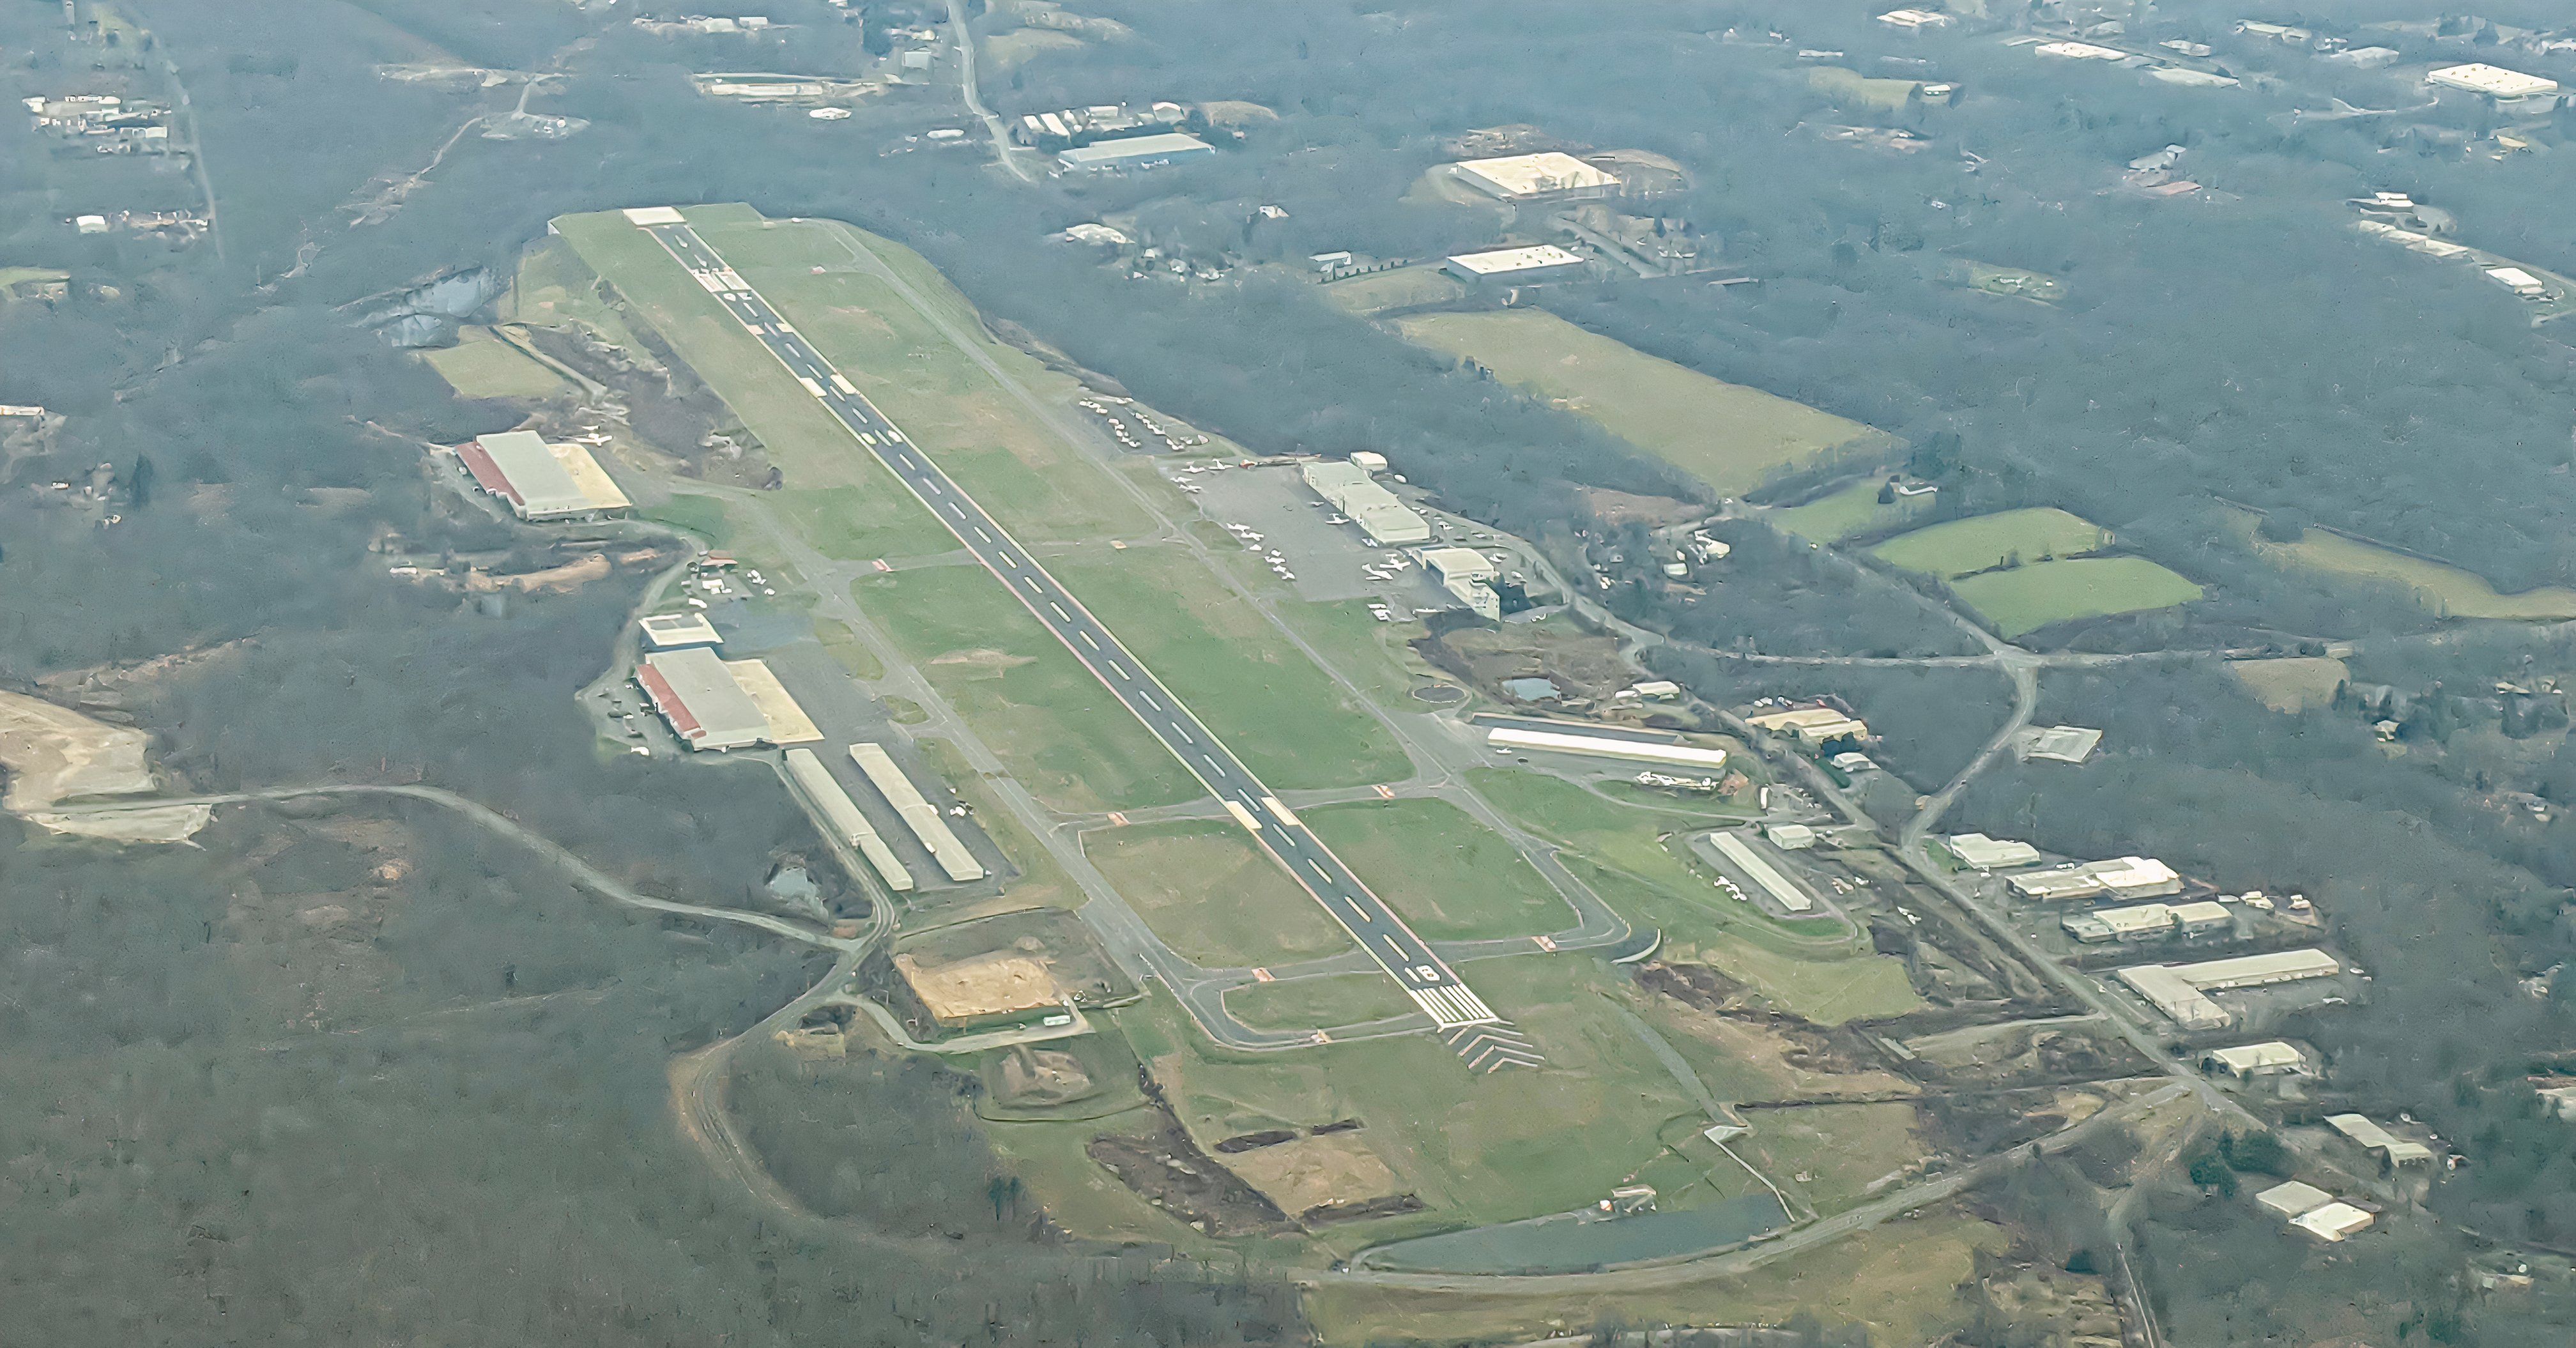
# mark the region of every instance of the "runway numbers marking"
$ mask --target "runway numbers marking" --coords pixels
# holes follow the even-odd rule
[[[1252,975],[1256,982],[1266,983],[1275,981],[1271,972],[1265,968],[1256,968],[1252,970]]]
[[[1541,935],[1532,938],[1541,951],[1552,952],[1559,950],[1557,945],[1549,936]]]
[[[1379,784],[1374,789],[1381,799],[1394,799],[1394,793],[1390,786]]]
[[[873,563],[874,567],[878,572],[885,573],[889,573],[893,570],[888,562],[882,559],[876,559]]]

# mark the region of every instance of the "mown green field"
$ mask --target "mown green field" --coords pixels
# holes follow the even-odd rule
[[[2237,521],[2260,554],[2278,564],[2331,574],[2392,583],[2408,588],[2430,610],[2445,617],[2506,620],[2563,620],[2576,618],[2576,590],[2549,586],[2514,594],[2499,593],[2487,579],[2464,569],[2390,550],[2320,529],[2309,528],[2297,542],[2284,544],[2262,539],[2251,531],[2256,517],[2249,512],[2236,512]]]
[[[1436,268],[1426,265],[1370,274],[1327,284],[1323,289],[1327,298],[1339,307],[1356,314],[1372,315],[1392,309],[1447,302],[1466,294],[1463,284]]]
[[[1724,496],[1740,495],[1776,473],[1830,456],[1878,457],[1897,442],[1882,431],[1760,391],[1732,384],[1640,352],[1541,310],[1517,309],[1500,312],[1426,314],[1396,320],[1412,341],[1476,361],[1544,401],[1596,421],[1620,437],[1696,477]]]
[[[2008,638],[2060,621],[2171,607],[2196,601],[2204,595],[2200,586],[2157,563],[2136,557],[2070,558],[1963,578],[1952,583],[1953,591]]]
[[[1864,479],[1800,505],[1771,512],[1766,519],[1783,531],[1815,541],[1831,543],[1858,534],[1896,527],[1929,509],[1934,496],[1909,497],[1882,506],[1877,500],[1882,483],[1873,477]]]
[[[1808,70],[1808,87],[1845,106],[1884,112],[1902,111],[1910,105],[1921,83],[1911,80],[1866,77],[1855,71],[1838,67],[1818,67]]]
[[[1051,806],[1071,812],[1143,808],[1197,798],[1204,790],[1103,685],[981,567],[935,567],[872,577],[854,585],[854,599],[992,745],[1018,778]]]
[[[1408,799],[1322,807],[1300,811],[1300,817],[1403,920],[1425,939],[1473,939],[1539,935],[1563,929],[1573,918],[1567,904],[1508,841],[1489,831],[1454,806],[1439,800]]]
[[[2261,701],[2278,712],[2293,713],[2327,705],[2349,674],[2342,660],[2323,657],[2288,657],[2271,659],[2229,661],[2225,669]]]
[[[2025,563],[2078,556],[2099,550],[2111,541],[2110,531],[2063,510],[2043,507],[2012,510],[1937,524],[1895,537],[1871,549],[1872,554],[1898,567],[1947,579],[1996,568],[2015,558]]]
[[[422,357],[458,395],[470,398],[544,398],[567,387],[553,371],[480,328],[462,329],[458,346],[422,352]]]
[[[1337,922],[1238,826],[1230,822],[1188,822],[1094,831],[1084,836],[1085,853],[1160,938],[1189,960],[1211,968],[1277,965],[1329,955],[1350,948],[1350,939]]]
[[[1419,1011],[1394,980],[1381,972],[1359,973],[1246,985],[1226,993],[1226,1008],[1247,1024],[1266,1029],[1325,1029],[1386,1019]]]
[[[1431,1035],[1356,1041],[1291,1053],[1241,1054],[1210,1047],[1162,993],[1115,1015],[1141,1054],[1147,1057],[1184,1124],[1203,1144],[1259,1129],[1360,1119],[1363,1139],[1430,1208],[1425,1213],[1322,1227],[1317,1239],[1337,1251],[1434,1230],[1513,1219],[1590,1204],[1662,1150],[1658,1132],[1670,1121],[1702,1112],[1621,1019],[1619,1007],[1635,991],[1597,959],[1536,957],[1476,962],[1465,970],[1472,985],[1525,1032],[1549,1060],[1539,1069],[1477,1075]]]
[[[1303,789],[1399,781],[1411,776],[1411,763],[1389,732],[1254,609],[1217,581],[1197,558],[1174,547],[1141,547],[1110,554],[1111,560],[1057,565],[1053,570],[1147,667],[1206,721],[1264,782],[1276,789]]]

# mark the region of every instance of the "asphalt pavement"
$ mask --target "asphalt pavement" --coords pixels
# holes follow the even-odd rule
[[[1537,1062],[1540,1056],[1362,881],[1086,608],[819,353],[787,320],[687,224],[658,223],[641,225],[868,450],[913,493],[1222,804],[1407,994],[1472,1066],[1486,1069]]]

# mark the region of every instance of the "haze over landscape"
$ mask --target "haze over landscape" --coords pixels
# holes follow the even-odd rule
[[[1929,1346],[2564,1345],[2576,1308],[2576,17],[2544,1],[2308,0],[1548,3],[1537,0],[731,0],[13,0],[0,6],[0,73],[26,116],[0,160],[0,1262],[10,1342]]]

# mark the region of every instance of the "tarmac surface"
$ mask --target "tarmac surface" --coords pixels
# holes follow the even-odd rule
[[[1473,1066],[1485,1069],[1536,1062],[1540,1056],[1275,796],[1057,580],[839,373],[687,224],[641,224],[891,472],[1199,779],[1409,996]]]

